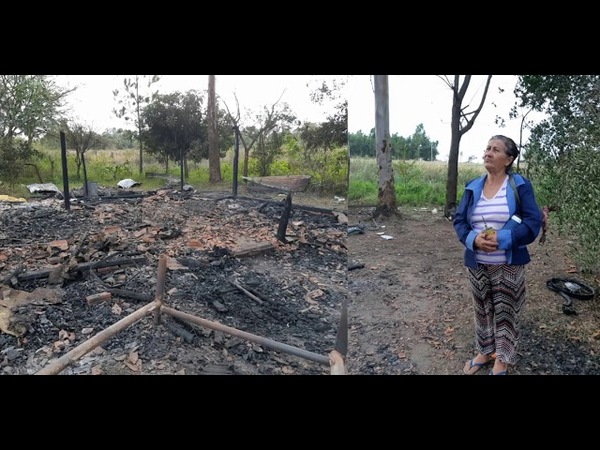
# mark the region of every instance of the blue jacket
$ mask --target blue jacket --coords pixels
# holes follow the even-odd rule
[[[514,265],[523,265],[531,261],[527,245],[534,242],[540,231],[542,223],[542,214],[536,200],[532,184],[529,180],[518,174],[514,174],[514,180],[521,199],[521,206],[517,205],[517,200],[510,183],[507,183],[506,192],[510,218],[516,213],[523,221],[512,229],[501,229],[497,231],[498,248],[506,251],[507,263]],[[464,192],[454,217],[454,228],[461,243],[465,246],[464,263],[466,267],[477,268],[476,254],[473,246],[477,233],[471,228],[471,218],[473,210],[481,196],[487,174],[466,183]]]

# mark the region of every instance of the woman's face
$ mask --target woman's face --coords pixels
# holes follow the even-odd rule
[[[514,159],[513,157],[507,154],[505,145],[501,140],[493,139],[489,141],[484,153],[484,166],[489,173],[505,173],[507,168]]]

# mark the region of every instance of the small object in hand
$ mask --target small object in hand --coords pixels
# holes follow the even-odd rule
[[[495,233],[495,229],[487,225],[487,224],[484,217],[482,216],[485,228],[484,227],[483,233],[487,235],[492,235]]]
[[[495,231],[493,228],[489,227],[486,227],[488,228],[485,228],[483,232],[488,235],[492,235],[496,232]]]

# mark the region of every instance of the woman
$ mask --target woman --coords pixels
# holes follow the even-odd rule
[[[513,163],[520,152],[513,140],[500,134],[490,138],[484,153],[484,164],[487,174],[468,182],[454,218],[454,227],[460,241],[465,246],[464,263],[467,268],[473,298],[475,329],[476,356],[466,362],[463,372],[470,376],[493,361],[493,367],[489,373],[493,375],[508,375],[508,367],[516,364],[519,339],[520,312],[525,299],[525,265],[531,261],[527,246],[535,240],[541,228],[542,216],[530,181],[518,174],[512,175],[518,193],[514,192],[509,179]]]

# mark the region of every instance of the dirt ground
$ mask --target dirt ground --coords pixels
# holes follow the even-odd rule
[[[445,375],[462,374],[464,363],[475,354],[472,309],[463,259],[463,247],[457,239],[452,224],[439,212],[428,209],[402,208],[400,218],[373,221],[372,216],[373,208],[349,208],[349,229],[359,224],[366,226],[364,234],[348,234],[349,267],[361,267],[348,272],[348,288],[350,292],[350,345],[348,368],[350,373],[365,374],[418,374]],[[571,243],[568,239],[559,237],[553,228],[550,216],[550,228],[544,245],[539,245],[537,239],[529,248],[533,260],[527,267],[527,298],[522,318],[522,338],[520,346],[520,360],[509,372],[516,375],[543,374],[563,375],[570,374],[600,374],[600,312],[597,295],[591,300],[573,300],[574,315],[563,314],[563,298],[546,287],[547,280],[556,277],[574,278],[595,285],[578,273],[566,250]],[[487,370],[479,370],[476,375],[487,374]]]

